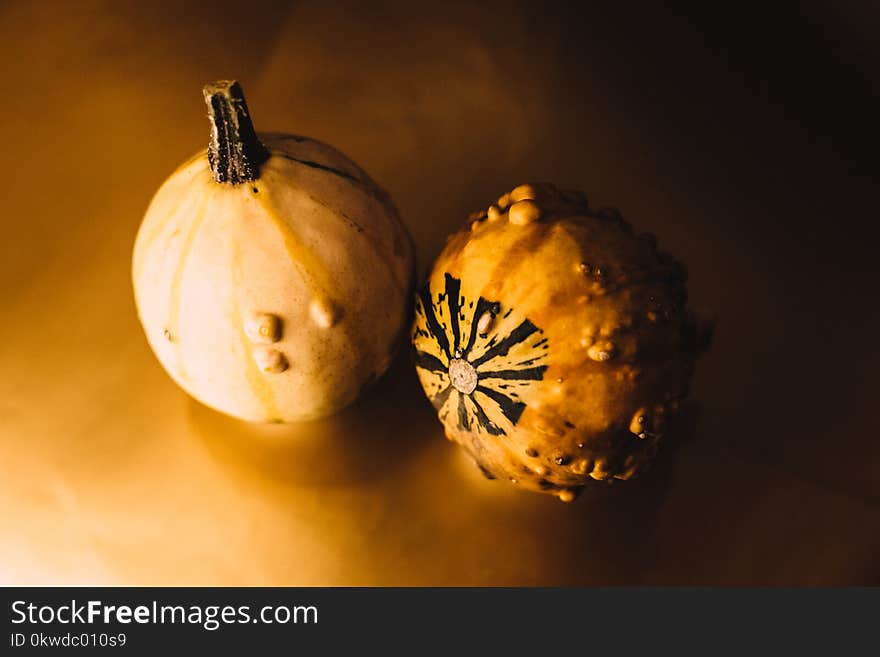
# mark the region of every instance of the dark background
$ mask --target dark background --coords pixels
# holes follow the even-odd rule
[[[10,474],[0,486],[0,513],[17,527],[0,541],[3,580],[13,583],[258,584],[880,584],[880,423],[878,413],[877,141],[880,11],[869,3],[709,3],[665,7],[611,3],[340,3],[137,3],[0,3],[4,93],[0,171],[6,182],[0,249],[0,455]],[[201,408],[173,386],[147,349],[134,314],[128,272],[133,237],[153,190],[208,137],[199,87],[222,76],[241,79],[258,129],[298,132],[325,140],[351,155],[391,192],[416,240],[422,271],[469,212],[524,181],[545,180],[583,189],[595,205],[611,205],[688,265],[693,306],[719,319],[715,343],[698,367],[692,402],[655,471],[638,482],[592,491],[570,506],[474,478],[445,440],[404,359],[364,401],[334,420],[265,433]]]

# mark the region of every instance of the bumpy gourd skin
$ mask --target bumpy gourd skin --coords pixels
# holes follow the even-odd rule
[[[668,419],[687,392],[695,359],[708,341],[709,329],[686,312],[685,269],[669,255],[658,251],[652,235],[636,236],[615,211],[591,211],[583,194],[558,190],[549,183],[519,186],[483,212],[472,215],[468,227],[450,237],[417,298],[412,338],[418,375],[443,424],[448,438],[462,444],[489,478],[505,476],[526,489],[554,494],[564,501],[571,501],[590,480],[630,479],[646,467],[656,453]]]

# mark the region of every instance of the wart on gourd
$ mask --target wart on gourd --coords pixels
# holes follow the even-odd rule
[[[356,164],[328,145],[299,135],[256,132],[240,85],[234,81],[219,81],[203,87],[211,128],[208,149],[176,170],[155,194],[139,230],[133,255],[133,281],[139,316],[155,354],[174,380],[196,399],[230,415],[252,421],[291,421],[328,415],[351,403],[365,386],[386,369],[397,344],[413,282],[413,244],[388,195]]]

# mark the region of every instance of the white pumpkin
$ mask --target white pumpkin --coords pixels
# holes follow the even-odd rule
[[[152,349],[172,378],[198,401],[225,413],[248,421],[292,421],[328,415],[351,403],[365,386],[385,372],[397,346],[413,284],[413,244],[389,197],[364,171],[338,151],[318,141],[296,135],[255,134],[239,84],[225,81],[204,87],[213,127],[210,149],[187,161],[165,181],[151,202],[137,236],[133,255],[133,283],[139,316]]]

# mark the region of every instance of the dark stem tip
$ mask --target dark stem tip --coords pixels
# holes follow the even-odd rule
[[[209,161],[215,180],[219,183],[238,184],[259,178],[259,166],[268,158],[269,153],[257,137],[240,84],[233,80],[221,80],[205,85],[203,91],[212,127],[212,132],[208,150]]]

